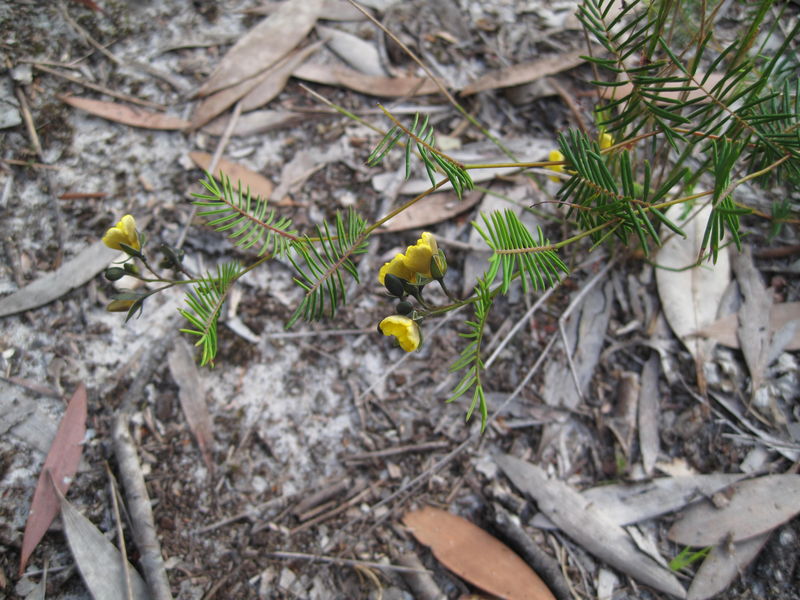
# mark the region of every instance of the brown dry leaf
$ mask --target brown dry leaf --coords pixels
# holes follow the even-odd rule
[[[240,116],[231,132],[231,136],[243,136],[259,134],[283,127],[292,127],[307,119],[307,114],[281,110],[256,110]],[[222,136],[227,128],[230,116],[225,115],[212,121],[203,127],[203,131],[216,136]]]
[[[306,62],[295,70],[292,75],[297,78],[326,85],[337,86],[343,86],[355,91],[369,95],[381,97],[400,97],[426,95],[435,93],[439,90],[434,82],[427,78],[415,77],[383,77],[366,75],[352,69],[340,65],[334,66]]]
[[[34,549],[46,532],[59,510],[59,500],[54,487],[62,493],[67,491],[76,472],[82,453],[82,445],[86,429],[87,405],[87,394],[85,385],[81,383],[74,393],[64,413],[40,473],[29,511],[20,554],[20,565],[19,572],[21,576]]]
[[[665,214],[683,229],[687,236],[685,240],[674,234],[667,239],[656,255],[656,262],[661,268],[655,270],[658,291],[664,315],[673,331],[691,353],[695,361],[697,378],[701,393],[705,393],[705,382],[703,367],[714,347],[714,342],[699,338],[694,334],[715,321],[722,297],[730,281],[730,263],[727,249],[720,250],[716,264],[703,263],[700,267],[686,268],[698,261],[705,229],[712,208],[706,204],[688,223],[681,222],[679,217],[684,209],[680,206],[671,206]]]
[[[465,580],[494,595],[506,599],[555,600],[553,594],[534,571],[508,547],[482,529],[467,520],[440,509],[426,507],[420,510],[407,513],[403,518],[403,522],[419,542],[430,547],[435,557],[449,569]]]
[[[229,177],[235,189],[237,181],[241,181],[242,187],[242,191],[246,191],[249,187],[252,195],[257,195],[263,198],[269,198],[273,189],[273,184],[263,176],[243,166],[224,159],[220,159],[217,166],[217,171],[214,175],[219,177],[221,173]],[[201,152],[190,152],[189,157],[201,168],[207,170],[211,162],[212,154]]]
[[[621,85],[613,87],[600,87],[600,96],[607,100],[611,100],[625,97],[631,93],[633,89],[632,83],[625,83]],[[699,89],[688,92],[687,100],[694,100],[700,99],[707,101],[710,99],[709,94]],[[710,75],[703,85],[704,89],[709,90],[715,86],[723,77],[723,75],[714,73]],[[683,92],[675,91],[677,92],[661,92],[659,95],[675,100],[682,99]],[[704,75],[699,71],[695,77],[696,82],[701,80]]]
[[[105,268],[118,252],[110,249],[102,241],[98,241],[83,250],[71,260],[62,264],[56,271],[48,273],[19,290],[5,297],[0,300],[0,317],[6,316],[41,306],[50,302],[92,279],[96,274]]]
[[[259,78],[259,83],[242,98],[242,111],[250,111],[265,105],[278,95],[285,87],[293,71],[324,44],[322,40],[296,51],[281,60],[268,71],[268,75],[264,79]]]
[[[60,96],[61,100],[74,107],[94,115],[116,122],[135,127],[160,130],[181,130],[189,127],[189,122],[176,116],[149,111],[138,107],[130,106],[114,102],[109,102],[74,96]]]
[[[515,486],[536,501],[539,508],[555,525],[589,552],[641,582],[679,598],[685,598],[685,591],[674,574],[640,551],[626,531],[609,519],[603,511],[567,484],[558,480],[550,479],[540,467],[509,455],[498,455],[495,460]]]
[[[446,221],[468,210],[477,204],[484,195],[480,192],[471,191],[465,194],[460,201],[454,193],[442,193],[432,194],[422,199],[407,209],[386,222],[379,231],[386,232],[392,232],[419,228]]]
[[[183,338],[176,338],[175,344],[168,356],[168,363],[173,379],[179,387],[179,398],[182,409],[190,429],[196,440],[208,470],[213,472],[214,465],[211,459],[210,451],[213,445],[212,421],[207,407],[205,392],[202,385],[196,363],[192,355],[191,348]]]
[[[731,544],[725,544],[714,546],[699,568],[694,577],[687,593],[687,600],[707,600],[726,589],[746,568],[758,554],[769,537],[769,532],[752,538]]]
[[[482,91],[513,86],[531,82],[541,78],[571,69],[586,61],[581,56],[587,53],[583,51],[574,51],[554,56],[546,57],[523,63],[488,73],[461,90],[461,96],[467,96]]]
[[[229,50],[206,81],[197,92],[197,96],[205,96],[240,83],[253,77],[270,67],[304,39],[316,22],[322,5],[322,0],[287,0],[273,13],[252,29]]]
[[[780,474],[761,477],[736,483],[730,487],[729,501],[721,508],[717,508],[709,501],[702,501],[690,507],[680,519],[674,523],[668,533],[668,538],[679,544],[696,547],[719,544],[724,542],[748,539],[773,529],[800,513],[800,475],[790,474]]]
[[[785,328],[795,325],[792,335],[784,349],[790,351],[800,350],[800,302],[785,303],[773,304],[770,313],[770,334],[773,338]],[[699,331],[698,335],[712,338],[722,345],[732,348],[740,348],[737,332],[739,313],[734,313],[721,318]]]

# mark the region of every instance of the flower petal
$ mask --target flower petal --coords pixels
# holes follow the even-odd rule
[[[385,336],[392,336],[396,337],[402,349],[407,352],[415,351],[419,348],[421,341],[419,326],[415,321],[405,316],[397,315],[392,315],[382,320],[379,326]]]
[[[404,263],[407,268],[412,271],[423,275],[429,278],[431,277],[430,265],[432,257],[438,253],[438,247],[434,235],[428,232],[423,232],[421,237],[414,246],[409,246],[406,251]]]
[[[407,268],[404,263],[404,254],[397,254],[391,261],[384,264],[379,271],[378,280],[383,286],[386,274],[390,273],[395,275],[400,278],[410,282],[413,282],[415,278],[414,272]]]

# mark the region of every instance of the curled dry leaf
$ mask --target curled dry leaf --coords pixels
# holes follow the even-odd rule
[[[503,543],[469,521],[445,511],[430,507],[426,507],[420,510],[408,512],[402,520],[420,543],[430,547],[434,555],[449,569],[470,583],[498,597],[511,600],[521,599],[534,600],[555,600],[554,595],[525,562]]]
[[[322,0],[287,0],[274,12],[251,30],[229,50],[203,86],[198,90],[197,95],[205,96],[247,80],[270,67],[304,39],[316,22],[322,5]]]
[[[181,130],[187,128],[191,123],[176,116],[149,111],[138,107],[129,106],[114,102],[109,102],[74,96],[61,96],[62,101],[74,107],[99,117],[134,127],[161,130]]]
[[[252,195],[257,195],[263,198],[269,198],[272,193],[273,185],[270,181],[263,176],[243,166],[224,159],[220,159],[217,165],[217,171],[214,175],[218,177],[223,174],[229,177],[235,189],[237,180],[241,182],[243,193],[249,188]],[[192,152],[188,155],[201,169],[208,169],[212,158],[211,154],[200,152]]]
[[[656,255],[656,262],[660,268],[656,269],[656,281],[665,317],[673,331],[691,353],[695,361],[699,388],[705,394],[705,380],[702,366],[709,358],[715,342],[697,337],[697,333],[715,321],[723,294],[730,281],[730,264],[727,249],[722,249],[719,253],[717,263],[691,267],[701,254],[704,231],[712,209],[706,204],[689,222],[682,223],[679,217],[684,208],[680,206],[671,206],[665,215],[684,229],[687,236],[685,240],[676,235],[670,235]]]
[[[709,501],[702,501],[689,508],[681,518],[673,524],[668,533],[668,538],[677,543],[689,546],[698,547],[748,539],[773,529],[800,513],[800,475],[789,474],[767,476],[739,482],[731,486],[727,503],[719,509]]]
[[[66,493],[77,470],[82,453],[82,444],[86,429],[87,405],[87,394],[85,385],[81,383],[74,393],[64,413],[41,471],[33,497],[26,524],[20,556],[20,567],[19,571],[21,575],[33,551],[46,532],[59,510],[59,500],[56,492]]]

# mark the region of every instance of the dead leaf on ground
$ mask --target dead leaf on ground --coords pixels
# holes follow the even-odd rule
[[[361,21],[366,20],[366,16],[346,0],[324,0],[323,5],[320,11],[319,19],[333,21]],[[241,11],[248,14],[257,14],[261,15],[270,14],[276,10],[280,3],[273,0],[268,0],[261,5]],[[369,9],[366,10],[372,14]]]
[[[363,74],[382,77],[387,75],[382,65],[379,53],[375,45],[359,37],[332,27],[323,26],[318,24],[316,28],[320,36],[326,39],[326,46],[350,66]]]
[[[74,393],[64,413],[40,473],[29,511],[20,554],[20,564],[19,573],[22,574],[33,551],[46,532],[59,510],[59,500],[51,480],[63,494],[67,491],[77,470],[82,453],[82,445],[86,429],[87,405],[87,394],[85,385],[81,383]]]
[[[176,338],[175,344],[168,356],[168,363],[173,379],[179,387],[179,398],[181,407],[190,429],[196,440],[204,461],[209,471],[213,472],[214,468],[210,453],[213,446],[212,421],[207,407],[205,391],[200,380],[200,375],[190,347],[183,338]]]
[[[696,262],[700,256],[704,231],[712,208],[706,204],[688,224],[678,219],[685,207],[673,206],[666,211],[666,216],[681,227],[688,238],[683,240],[677,235],[671,235],[659,250],[655,258],[658,267],[655,271],[658,291],[664,315],[673,331],[691,353],[695,361],[698,384],[701,393],[705,393],[705,378],[703,374],[703,365],[709,358],[715,342],[696,337],[695,333],[714,322],[721,299],[730,281],[730,266],[727,248],[720,249],[717,264],[708,264],[687,268]]]
[[[600,87],[600,96],[607,100],[612,100],[627,97],[633,90],[633,85],[630,83],[625,83],[612,87]],[[699,88],[686,94],[687,101],[696,100],[707,101],[711,100],[711,96]],[[703,86],[706,90],[709,90],[722,80],[724,75],[713,73],[707,77],[707,79]],[[677,91],[673,92],[668,91],[658,93],[660,95],[673,100],[679,100],[684,97],[685,92]],[[702,73],[698,72],[695,78],[698,82],[703,77]],[[683,85],[677,82],[675,82],[674,87]]]
[[[322,0],[288,0],[279,6],[277,10],[252,29],[228,51],[207,80],[197,92],[197,96],[206,96],[223,89],[238,84],[255,76],[270,67],[304,39],[316,22],[322,5]]]
[[[229,177],[235,190],[237,186],[237,181],[241,181],[243,193],[249,188],[252,195],[257,195],[263,198],[269,198],[273,189],[273,185],[270,180],[259,174],[243,166],[224,159],[220,159],[217,165],[217,170],[214,175],[219,178],[221,173]],[[212,155],[208,153],[200,152],[190,152],[189,157],[201,168],[207,170],[211,163]]]
[[[75,561],[86,585],[95,599],[120,599],[128,597],[125,579],[126,573],[121,554],[108,539],[61,494],[59,494],[60,507],[65,534]],[[133,566],[127,563],[127,572],[129,576],[131,596],[134,600],[148,600],[150,596],[145,582]]]
[[[406,77],[385,77],[366,75],[355,70],[339,65],[328,65],[306,62],[295,70],[292,75],[297,78],[325,85],[346,87],[354,91],[377,97],[400,97],[426,95],[437,93],[439,89],[434,82],[427,78],[410,76]]]
[[[58,269],[43,276],[32,282],[23,288],[5,297],[0,300],[0,318],[42,306],[60,297],[90,280],[99,272],[105,268],[119,252],[108,248],[102,241],[98,241],[83,250],[71,260],[62,264]]]
[[[638,423],[640,450],[644,472],[649,476],[653,473],[660,449],[659,422],[660,409],[659,411],[660,397],[658,384],[659,362],[658,356],[654,353],[642,368],[638,416]]]
[[[475,206],[483,196],[482,192],[473,191],[465,193],[460,201],[454,193],[440,193],[432,194],[418,201],[408,209],[397,215],[385,223],[379,232],[392,232],[420,228],[449,220]]]
[[[181,130],[187,128],[191,123],[176,116],[149,111],[144,109],[115,102],[109,102],[74,96],[61,96],[62,101],[74,107],[99,117],[134,127],[159,130]]]
[[[793,351],[800,349],[800,302],[772,304],[770,314],[770,333],[773,338],[787,328],[793,328],[784,350]],[[733,313],[715,321],[697,333],[702,336],[712,338],[718,343],[730,348],[740,348],[737,332],[739,313]]]
[[[556,600],[551,591],[531,568],[507,546],[469,521],[446,511],[430,507],[408,513],[403,517],[403,522],[419,542],[430,547],[435,557],[459,577],[496,596],[507,599]]]
[[[541,58],[532,61],[519,64],[488,73],[461,90],[461,96],[467,96],[482,91],[513,86],[531,82],[541,78],[571,69],[585,62],[581,56],[586,54],[585,50],[568,52],[563,54]]]
[[[751,246],[745,246],[740,253],[733,253],[732,265],[743,299],[743,303],[738,314],[739,325],[738,334],[744,358],[751,376],[751,396],[754,397],[763,384],[765,371],[768,365],[772,340],[770,333],[770,315],[772,304],[772,295],[763,284],[760,274],[753,263]]]
[[[691,583],[687,595],[687,600],[707,600],[726,589],[745,569],[759,553],[769,537],[769,532],[752,538],[731,544],[722,544],[713,547],[700,566]]]
[[[500,455],[496,457],[497,463],[517,488],[535,500],[540,510],[560,529],[589,552],[637,580],[679,598],[685,598],[685,591],[674,574],[640,551],[626,531],[608,518],[600,509],[574,489],[562,481],[550,479],[540,467],[509,455]]]
[[[231,133],[232,136],[243,136],[259,134],[283,127],[292,127],[307,119],[307,114],[281,110],[257,110],[241,115],[238,119]],[[231,117],[226,115],[213,120],[203,127],[202,131],[217,136],[222,136],[227,128]]]
[[[621,527],[649,520],[665,514],[677,511],[690,503],[709,496],[742,479],[746,475],[740,474],[709,474],[659,478],[646,482],[630,484],[615,484],[593,487],[581,492],[581,496],[593,505],[611,521]],[[541,513],[534,516],[530,524],[541,528],[552,529],[556,526]]]
[[[673,524],[668,533],[668,538],[674,542],[689,546],[698,547],[748,539],[773,529],[800,513],[800,475],[790,474],[765,476],[736,483],[730,487],[724,506],[717,508],[711,501],[702,501],[690,507],[680,519]]]

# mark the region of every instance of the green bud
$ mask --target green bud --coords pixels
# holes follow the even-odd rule
[[[128,312],[135,302],[135,300],[125,300],[117,299],[112,301],[107,305],[106,310],[109,312]]]
[[[413,310],[412,304],[406,301],[400,301],[396,306],[396,311],[398,315],[408,316]]]
[[[159,263],[159,267],[163,269],[180,269],[182,265],[182,261],[186,251],[182,249],[177,249],[162,243],[159,249],[163,253],[163,257]]]
[[[447,262],[443,251],[439,249],[437,254],[433,255],[431,259],[430,270],[432,278],[436,280],[441,280],[444,276],[447,270]]]
[[[117,267],[110,267],[106,269],[104,274],[105,278],[110,281],[116,281],[122,278],[127,274],[125,269]]]
[[[140,270],[139,269],[135,264],[131,263],[126,263],[123,265],[125,273],[131,275],[136,276],[140,274]]]
[[[393,274],[389,273],[385,275],[384,284],[390,294],[398,298],[403,298],[406,292],[404,280]]]

